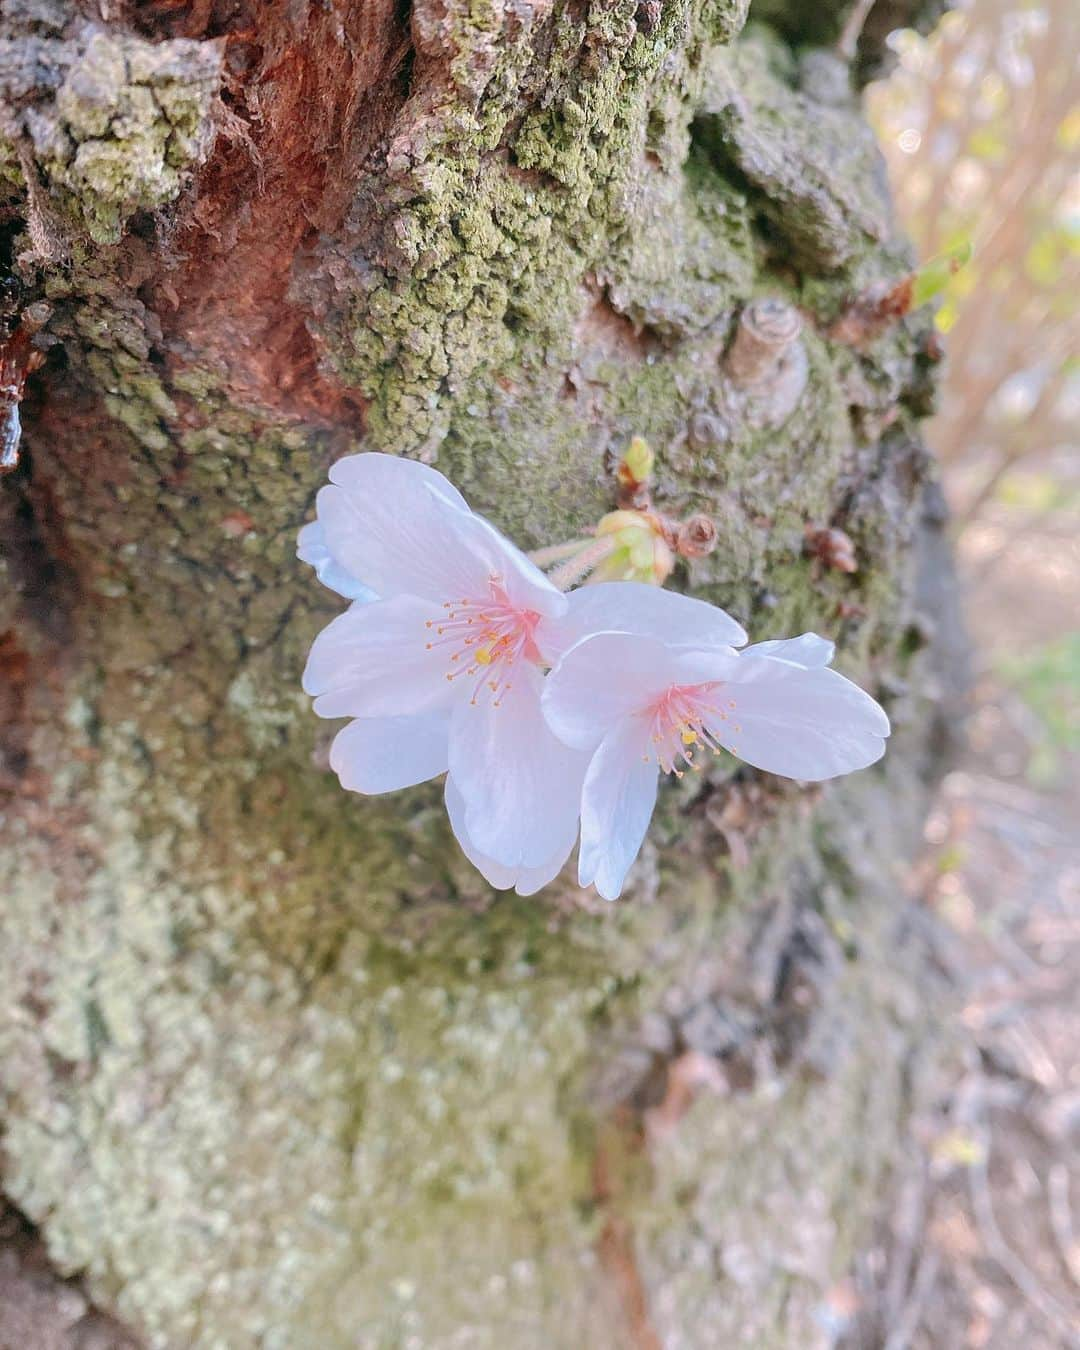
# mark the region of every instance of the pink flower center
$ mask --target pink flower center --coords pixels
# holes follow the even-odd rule
[[[718,755],[723,748],[735,753],[733,745],[723,745],[717,723],[727,722],[737,706],[734,700],[722,697],[723,686],[719,681],[689,686],[672,686],[644,711],[650,720],[650,735],[653,753],[644,755],[646,763],[654,757],[661,771],[682,778],[685,771],[679,767],[680,763],[695,771],[700,771],[702,764],[695,759],[695,751],[700,747]],[[741,728],[732,723],[732,729],[737,733]]]
[[[428,651],[446,646],[448,663],[447,681],[472,677],[477,680],[470,701],[475,706],[486,689],[498,708],[504,694],[511,689],[510,674],[515,662],[523,660],[541,664],[542,659],[535,641],[535,630],[541,618],[540,613],[514,606],[502,585],[500,576],[489,578],[490,592],[487,597],[444,602],[444,617],[427,621],[426,626],[435,636],[426,644]]]

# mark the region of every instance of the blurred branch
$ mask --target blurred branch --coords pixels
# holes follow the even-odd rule
[[[986,1251],[1043,1319],[1061,1335],[1063,1347],[1080,1347],[1080,1337],[1075,1330],[1075,1324],[1068,1310],[1045,1289],[1030,1269],[1008,1246],[997,1222],[988,1179],[988,1171],[992,1132],[987,1128],[981,1133],[979,1154],[967,1169],[971,1195],[972,1210]]]
[[[1051,446],[1062,431],[1054,409],[1062,391],[1064,372],[1053,374],[1018,428],[996,396],[1013,376],[1045,380],[1046,369],[1080,346],[1080,288],[1076,274],[1076,214],[1080,201],[1080,133],[1075,125],[1080,99],[1074,64],[1080,37],[1080,7],[1071,0],[1051,0],[1035,8],[1010,0],[982,0],[949,17],[925,42],[908,33],[900,43],[902,68],[880,95],[885,142],[909,225],[924,257],[942,251],[965,234],[974,236],[976,255],[971,267],[949,287],[941,322],[948,334],[949,378],[932,437],[945,466],[985,466],[978,489],[961,514],[961,524],[969,523],[994,495],[1003,477],[1021,460]]]
[[[1048,1203],[1052,1230],[1065,1271],[1073,1283],[1080,1288],[1080,1246],[1074,1232],[1069,1195],[1069,1175],[1067,1167],[1059,1163],[1050,1168],[1047,1180]]]
[[[856,0],[846,20],[837,44],[837,52],[848,64],[855,60],[859,39],[875,0]]]
[[[1065,383],[1065,368],[1063,362],[1044,386],[1034,409],[1025,419],[1021,428],[1013,427],[1011,437],[999,453],[999,458],[960,517],[960,526],[969,524],[992,498],[1002,480],[1022,459],[1047,448],[1049,436],[1039,436],[1040,421],[1045,422],[1047,428],[1060,425],[1053,419],[1053,412]]]

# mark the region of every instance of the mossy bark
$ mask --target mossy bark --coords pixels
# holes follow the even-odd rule
[[[935,354],[918,315],[856,353],[825,334],[851,296],[909,266],[845,61],[828,47],[803,48],[787,11],[748,29],[743,0],[420,0],[414,5],[122,5],[92,22],[62,0],[4,0],[3,256],[32,299],[51,303],[49,357],[25,391],[23,460],[0,494],[0,666],[5,674],[0,879],[0,1107],[4,1192],[40,1226],[52,1257],[153,1345],[205,1347],[810,1346],[817,1308],[873,1212],[934,1024],[924,945],[901,880],[937,760],[952,646],[927,640],[950,601],[931,466],[919,439]],[[433,461],[523,547],[579,536],[612,504],[612,465],[636,434],[658,451],[657,497],[671,512],[707,511],[719,524],[722,546],[675,581],[730,608],[759,639],[812,628],[840,639],[839,665],[884,699],[898,732],[884,766],[820,793],[730,770],[669,789],[625,900],[606,908],[565,883],[530,901],[491,894],[455,850],[433,788],[378,801],[346,796],[326,769],[327,736],[298,690],[305,649],[338,607],[293,559],[294,538],[333,457],[364,444]],[[802,310],[801,348],[783,378],[741,388],[722,364],[741,307],[766,295]],[[805,555],[805,529],[832,525],[852,537],[859,570],[844,575]],[[711,1084],[674,1124],[686,1064]]]

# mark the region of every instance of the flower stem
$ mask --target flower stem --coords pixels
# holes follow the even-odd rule
[[[592,541],[588,539],[579,539],[557,544],[530,551],[526,556],[539,567],[544,568],[563,561],[575,555]]]
[[[548,578],[559,590],[567,591],[582,580],[619,547],[619,542],[613,535],[606,535],[592,540],[584,541],[578,552],[570,557],[560,566],[548,573]]]

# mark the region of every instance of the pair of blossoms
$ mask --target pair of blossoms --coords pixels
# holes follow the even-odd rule
[[[317,499],[317,520],[300,531],[298,552],[326,586],[354,602],[314,640],[302,682],[320,717],[354,719],[334,737],[329,759],[344,788],[369,795],[403,789],[447,772],[444,798],[452,827],[465,854],[493,887],[530,895],[556,878],[580,833],[579,883],[614,901],[642,844],[656,801],[659,774],[699,768],[702,756],[722,749],[763,770],[810,782],[860,769],[881,758],[889,719],[872,697],[828,667],[834,645],[813,634],[749,646],[742,626],[716,606],[641,583],[614,580],[563,593],[528,558],[471,509],[442,474],[416,462],[368,452],[339,460]]]

